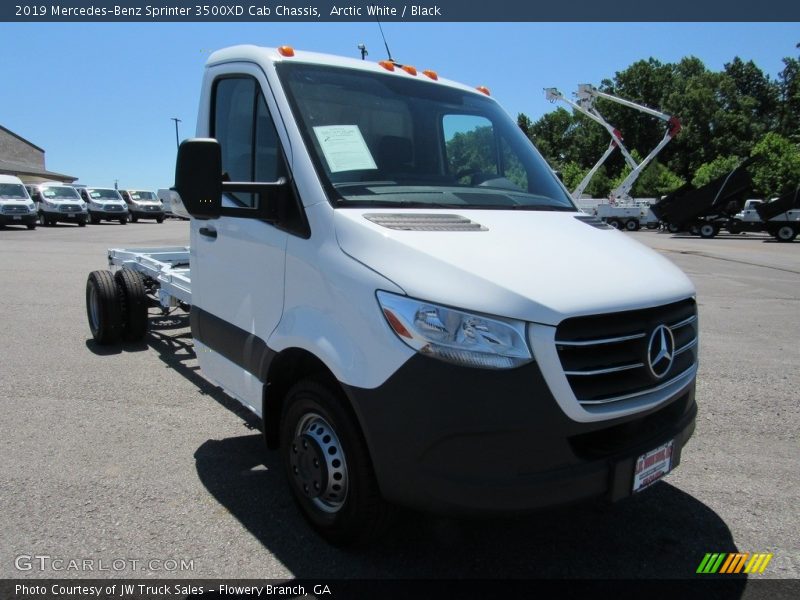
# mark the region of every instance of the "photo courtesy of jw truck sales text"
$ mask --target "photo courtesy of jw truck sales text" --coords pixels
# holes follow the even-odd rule
[[[110,248],[107,257],[116,271],[92,271],[86,286],[87,315],[94,339],[102,344],[141,340],[147,331],[147,306],[188,311],[201,372],[263,420],[266,445],[279,451],[293,496],[310,525],[331,542],[346,543],[376,536],[385,529],[392,503],[443,514],[505,513],[599,497],[617,500],[640,492],[679,465],[682,448],[694,431],[698,328],[694,286],[674,264],[597,219],[578,211],[565,188],[517,126],[486,92],[384,61],[376,63],[280,48],[238,46],[212,53],[207,63],[200,101],[197,136],[180,144],[171,211],[191,217],[191,247]],[[492,165],[458,171],[451,162],[453,143],[479,127],[492,135],[474,140],[476,154],[493,155],[489,142],[503,149]],[[580,253],[612,259],[620,269],[603,273],[573,258]],[[528,256],[549,253],[548,263],[531,264]],[[628,268],[640,274],[634,282],[623,276]],[[503,411],[496,407],[497,390],[502,390]]]

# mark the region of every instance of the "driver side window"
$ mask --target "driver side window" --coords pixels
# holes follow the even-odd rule
[[[272,182],[287,175],[278,137],[259,84],[254,78],[245,75],[218,79],[214,86],[211,132],[220,144],[224,177],[229,181],[246,182]],[[238,192],[225,194],[239,205],[255,208],[257,204],[256,194]]]

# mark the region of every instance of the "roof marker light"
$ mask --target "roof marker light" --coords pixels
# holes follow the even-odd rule
[[[435,71],[429,70],[424,70],[423,73],[425,75],[431,79],[435,81],[438,80],[438,75]]]
[[[278,51],[282,56],[287,57],[293,57],[295,53],[293,47],[287,45],[283,45],[278,48]]]
[[[386,69],[390,71],[394,71],[394,63],[391,61],[385,60],[383,60],[378,62],[379,65]]]
[[[482,93],[488,96],[490,96],[490,90],[485,86],[477,86],[476,89]]]
[[[408,65],[404,65],[403,67],[402,65],[402,70],[413,76],[417,76],[417,71],[415,67]]]

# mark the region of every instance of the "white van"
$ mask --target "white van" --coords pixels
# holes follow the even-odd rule
[[[278,48],[239,46],[212,53],[206,67],[195,138],[181,144],[174,186],[191,217],[191,248],[109,249],[109,263],[120,270],[91,272],[85,292],[91,334],[101,343],[141,339],[147,330],[147,305],[188,311],[196,354],[203,374],[263,420],[267,446],[280,449],[290,488],[303,514],[319,533],[340,544],[379,533],[391,503],[448,514],[515,512],[598,497],[616,501],[645,489],[676,467],[694,427],[698,328],[694,286],[671,261],[575,207],[568,192],[516,124],[484,88],[478,90],[388,61],[374,63]]]
[[[38,207],[40,221],[42,225],[53,225],[58,222],[65,222],[76,223],[79,227],[84,227],[88,219],[87,205],[73,187],[59,182],[45,182],[26,186]]]
[[[127,204],[131,222],[135,223],[140,219],[152,219],[159,223],[163,223],[165,216],[165,211],[162,203],[155,192],[144,190],[119,190],[120,194]]]
[[[36,207],[24,185],[20,179],[14,176],[0,174],[0,228],[9,225],[23,225],[32,230],[36,228],[38,216]]]
[[[123,225],[127,224],[129,216],[129,212],[125,202],[116,189],[110,188],[88,187],[80,187],[79,193],[88,206],[89,221],[93,224],[97,224],[104,220],[109,221],[117,221]]]

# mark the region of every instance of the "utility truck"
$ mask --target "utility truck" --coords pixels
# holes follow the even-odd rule
[[[757,199],[751,199],[746,201],[742,211],[736,214],[727,227],[730,233],[757,232],[767,232],[780,242],[789,242],[794,240],[800,232],[800,187],[768,202]]]
[[[698,325],[695,291],[689,279],[667,259],[575,208],[569,194],[535,148],[484,87],[475,89],[391,60],[376,63],[280,48],[237,46],[212,53],[204,70],[196,137],[180,144],[171,210],[190,215],[190,247],[109,248],[110,269],[91,272],[86,285],[87,314],[92,335],[101,345],[146,338],[149,311],[186,311],[201,372],[261,419],[267,447],[279,450],[291,493],[309,524],[334,544],[361,541],[383,530],[393,504],[447,514],[518,512],[592,498],[623,499],[648,487],[676,467],[695,424]],[[597,270],[597,261],[615,264],[614,270]]]
[[[608,148],[584,177],[572,194],[574,199],[579,199],[595,174],[615,149],[619,149],[631,171],[625,178],[610,194],[610,202],[600,203],[595,207],[594,214],[615,228],[636,231],[643,225],[650,229],[656,228],[660,221],[650,209],[650,203],[634,200],[630,194],[637,179],[645,169],[666,146],[681,130],[680,120],[676,117],[600,90],[589,84],[579,84],[575,100],[569,99],[555,88],[545,88],[546,99],[551,102],[560,101],[565,103],[602,126],[610,134],[610,142]],[[650,152],[647,156],[638,163],[625,146],[621,132],[610,124],[597,109],[595,102],[599,98],[617,103],[665,121],[667,125],[663,138]]]

